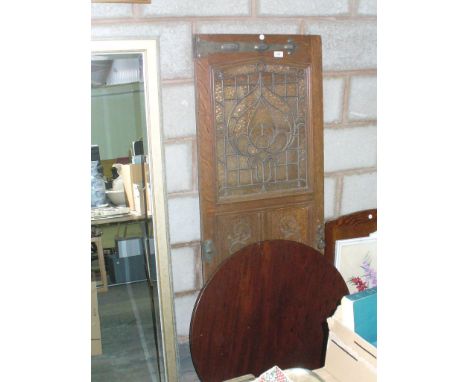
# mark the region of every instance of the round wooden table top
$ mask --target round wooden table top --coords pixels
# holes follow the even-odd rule
[[[282,240],[270,240],[249,245],[233,255],[223,263],[201,291],[193,312],[190,330],[190,345],[193,363],[201,382],[217,382],[247,374],[259,375],[275,365],[283,369],[298,367],[313,369],[323,366],[328,330],[326,319],[333,314],[342,297],[349,293],[346,284],[339,272],[319,252],[308,246],[297,242]]]

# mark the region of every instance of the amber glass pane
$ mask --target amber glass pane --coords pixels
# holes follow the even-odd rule
[[[250,63],[227,68],[217,68],[212,71],[214,90],[214,114],[217,125],[216,134],[218,198],[223,199],[228,197],[303,190],[308,188],[307,169],[307,143],[305,125],[307,118],[306,98],[307,94],[306,81],[306,69],[290,66],[258,63],[254,64]]]

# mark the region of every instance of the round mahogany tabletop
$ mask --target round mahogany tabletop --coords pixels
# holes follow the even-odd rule
[[[304,244],[285,240],[270,240],[252,244],[235,253],[222,264],[200,292],[192,316],[190,331],[190,347],[194,366],[201,382],[217,382],[247,374],[259,375],[275,365],[283,369],[298,367],[312,369],[323,366],[328,330],[326,319],[333,314],[342,297],[349,293],[345,282],[339,272],[316,250]]]

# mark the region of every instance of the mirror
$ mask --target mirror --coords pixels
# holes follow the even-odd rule
[[[177,381],[177,358],[168,232],[167,205],[165,187],[159,83],[158,42],[154,40],[125,40],[121,41],[93,41],[91,61],[91,110],[92,114],[91,153],[91,185],[92,355],[92,381],[126,380]],[[124,369],[133,376],[129,378],[122,374]]]

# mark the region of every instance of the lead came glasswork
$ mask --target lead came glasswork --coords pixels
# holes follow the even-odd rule
[[[278,64],[267,64],[256,62],[225,68],[215,68],[212,73],[214,90],[214,112],[216,124],[216,138],[218,199],[248,195],[262,195],[266,193],[304,190],[308,188],[307,169],[307,135],[305,127],[307,120],[307,72],[305,68]]]

